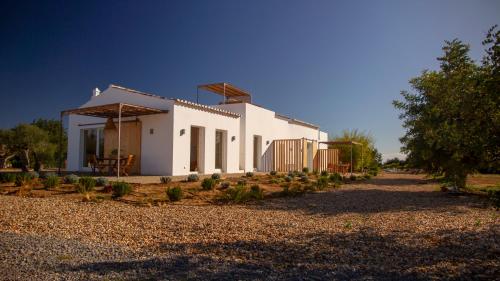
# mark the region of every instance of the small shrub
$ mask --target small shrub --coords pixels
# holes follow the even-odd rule
[[[11,183],[15,181],[16,179],[16,175],[12,173],[0,173],[0,182],[3,183]]]
[[[304,176],[307,176],[306,173],[302,172],[299,172],[295,175],[301,178]]]
[[[488,196],[494,205],[497,209],[500,209],[500,189],[490,189],[487,191],[488,195]]]
[[[247,180],[242,179],[238,180],[237,185],[246,186],[246,181]]]
[[[300,177],[302,182],[307,183],[309,182],[309,177],[307,175],[303,175]]]
[[[283,185],[283,190],[281,193],[282,196],[296,196],[304,194],[305,192],[301,185],[299,184],[287,184]]]
[[[161,178],[160,176],[160,182],[164,184],[167,184],[171,182],[172,181],[171,177],[166,176],[162,176]]]
[[[302,172],[306,174],[309,173],[309,168],[308,167],[304,167],[302,170]]]
[[[230,187],[230,183],[228,182],[223,182],[220,184],[220,188],[223,189],[228,189]]]
[[[248,196],[253,199],[259,200],[263,199],[263,191],[260,187],[259,185],[252,185],[249,192]]]
[[[53,176],[57,174],[53,172],[44,172],[46,173],[42,173],[40,176],[41,179],[45,179],[51,176]]]
[[[356,176],[352,174],[351,176],[350,174],[349,180],[354,181],[356,181],[357,177]]]
[[[248,172],[245,174],[247,175],[245,176],[250,178],[254,176],[254,173],[252,172]]]
[[[215,173],[211,175],[211,179],[215,180],[219,180],[221,179],[221,175],[219,173]]]
[[[278,184],[279,182],[277,179],[273,178],[269,180],[269,184]]]
[[[166,194],[169,200],[172,201],[178,201],[182,199],[183,194],[182,189],[178,186],[174,187],[170,187],[166,189]]]
[[[199,181],[199,176],[196,174],[190,174],[189,176],[188,174],[187,181],[190,182],[195,182]]]
[[[370,174],[366,174],[362,177],[364,177],[364,179],[371,179],[371,175]]]
[[[236,203],[239,203],[244,201],[247,199],[245,193],[246,195],[246,187],[242,185],[238,185],[234,187],[227,189],[223,195],[223,199],[228,201],[232,201]]]
[[[286,176],[285,179],[286,182],[291,182],[293,179],[294,178],[290,176]]]
[[[114,197],[121,197],[131,193],[132,189],[132,187],[129,183],[123,182],[115,182],[112,184],[113,196]]]
[[[320,176],[323,177],[328,177],[328,171],[323,170],[322,172],[321,170]]]
[[[204,178],[201,184],[203,190],[211,190],[215,187],[216,183],[216,180],[211,178]]]
[[[55,175],[52,175],[48,177],[43,181],[43,185],[46,190],[48,190],[50,188],[54,188],[58,186],[59,184],[59,177]]]
[[[277,171],[273,170],[271,172],[270,170],[270,175],[273,176],[277,175]]]
[[[92,191],[94,188],[96,184],[96,182],[94,178],[87,176],[86,177],[82,177],[79,179],[79,183],[77,187],[77,191],[80,193],[84,194]]]
[[[66,175],[64,178],[64,183],[69,184],[77,184],[79,182],[79,178],[78,176],[74,174],[69,174],[71,175]]]
[[[292,178],[295,177],[298,172],[294,171],[289,171],[288,174],[288,176]]]
[[[29,173],[19,173],[21,174],[17,174],[15,180],[15,185],[18,187],[24,186],[30,184],[32,180],[32,179]]]
[[[100,177],[95,180],[95,185],[98,186],[108,186],[109,182],[107,178],[101,177]]]
[[[329,176],[329,179],[331,182],[338,183],[342,181],[342,176],[338,173],[334,173]]]
[[[36,179],[40,178],[40,174],[39,173],[35,171],[31,171],[30,173],[29,171],[29,174],[32,180],[35,179]]]
[[[325,176],[323,176],[319,178],[318,179],[316,183],[316,185],[317,189],[322,190],[328,187],[328,178]]]

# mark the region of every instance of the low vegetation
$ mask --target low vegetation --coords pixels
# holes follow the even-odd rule
[[[116,182],[112,183],[112,185],[113,197],[118,198],[122,197],[131,193],[132,191],[132,186],[128,183],[121,181],[120,182]]]
[[[171,177],[166,176],[162,176],[161,178],[160,176],[160,182],[164,184],[167,184],[171,182],[172,181]]]
[[[51,175],[47,177],[46,177],[43,182],[43,185],[46,190],[50,189],[55,188],[59,185],[59,177],[56,175]]]
[[[210,190],[214,189],[218,181],[212,178],[206,178],[202,180],[201,186],[203,190]]]
[[[170,187],[166,189],[166,194],[169,200],[172,201],[177,201],[181,200],[183,196],[183,192],[181,188],[182,187],[177,186],[175,187]]]

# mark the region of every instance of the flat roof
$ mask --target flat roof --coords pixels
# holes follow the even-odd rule
[[[166,113],[170,112],[168,110],[164,110],[141,106],[124,103],[111,103],[113,104],[108,104],[65,110],[61,112],[61,115],[66,115],[73,114],[104,118],[119,118],[119,110],[121,105],[121,117],[127,117],[157,114]]]

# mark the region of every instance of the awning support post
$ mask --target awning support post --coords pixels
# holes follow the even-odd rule
[[[60,114],[60,123],[59,138],[59,142],[58,165],[58,175],[61,175],[62,163],[62,148],[63,130],[63,118],[64,114],[62,111]]]
[[[122,107],[122,103],[119,104],[118,123],[118,143],[117,162],[117,177],[119,180],[120,176],[120,160],[121,142],[121,123]]]
[[[352,176],[353,174],[353,144],[351,141],[351,150],[350,155],[351,153],[350,157],[351,155],[351,163],[350,167],[351,165],[350,169],[351,170],[350,172]]]

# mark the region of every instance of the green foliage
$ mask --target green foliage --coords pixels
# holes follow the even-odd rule
[[[270,170],[270,175],[273,176],[277,175],[277,171],[273,170],[271,172]]]
[[[254,173],[252,172],[247,172],[246,175],[246,177],[250,177],[249,178],[254,176]]]
[[[43,184],[44,188],[48,190],[48,189],[57,187],[59,184],[59,177],[56,175],[49,175],[43,182]]]
[[[161,178],[160,176],[160,182],[164,184],[167,184],[171,182],[172,181],[171,177],[166,176],[162,176]]]
[[[230,187],[230,183],[228,182],[223,182],[220,184],[220,188],[222,189],[226,189]]]
[[[381,165],[382,157],[374,145],[375,143],[373,136],[369,133],[355,129],[351,130],[344,130],[342,134],[334,137],[332,141],[352,141],[362,144],[360,145],[353,145],[352,149],[353,171],[361,171],[362,168],[366,169],[373,167],[377,167]],[[351,146],[349,145],[332,146],[331,148],[335,148],[340,150],[340,161],[344,163],[351,163]]]
[[[219,173],[215,173],[211,175],[211,178],[214,180],[220,180],[221,179],[221,175]]]
[[[328,178],[327,176],[323,176],[319,178],[318,178],[316,182],[316,188],[320,190],[322,190],[328,187]]]
[[[0,183],[10,183],[15,181],[16,177],[16,175],[12,173],[0,173]]]
[[[356,176],[352,174],[351,176],[350,174],[349,180],[354,181],[356,181],[357,177]]]
[[[217,180],[216,180],[212,178],[204,178],[201,184],[203,190],[212,190],[215,186],[217,184]]]
[[[334,173],[329,176],[329,179],[331,182],[338,183],[342,181],[342,176],[338,173]]]
[[[187,181],[190,182],[195,182],[199,181],[199,176],[196,174],[190,174],[189,176],[188,174]]]
[[[306,174],[309,173],[309,168],[308,167],[304,167],[302,170],[302,172]]]
[[[243,185],[238,185],[232,188],[228,188],[223,194],[221,199],[238,203],[246,202],[250,200],[259,200],[263,199],[263,191],[258,185],[254,185],[249,188]]]
[[[31,184],[32,180],[33,180],[32,176],[28,173],[24,173],[24,172],[16,175],[15,181],[15,185],[18,187],[24,186],[30,184]]]
[[[109,183],[108,179],[103,177],[100,177],[95,180],[95,185],[100,187],[101,186],[107,186]]]
[[[412,166],[421,168],[432,174],[443,175],[453,184],[452,188],[464,188],[467,175],[478,169],[500,167],[500,151],[497,146],[500,141],[500,94],[500,33],[494,26],[489,31],[482,45],[487,49],[481,65],[477,65],[469,56],[469,46],[458,40],[446,41],[442,49],[444,54],[438,60],[440,64],[440,69],[436,71],[424,71],[420,76],[409,80],[414,92],[402,91],[403,101],[393,101],[394,106],[402,112],[400,116],[407,133],[400,139],[403,145],[402,151],[407,154],[407,161]]]
[[[78,183],[77,190],[78,192],[83,194],[86,193],[93,191],[94,188],[96,184],[96,182],[94,178],[87,176],[83,177],[82,176],[79,180],[79,185]]]
[[[286,182],[291,182],[293,179],[294,178],[290,176],[286,176],[285,179]]]
[[[488,196],[494,205],[497,209],[500,209],[500,189],[490,189],[487,191],[488,195]]]
[[[122,181],[120,182],[116,182],[112,183],[113,197],[121,197],[130,194],[132,191],[132,186],[128,183]]]
[[[252,185],[250,189],[249,194],[248,193],[249,198],[259,200],[263,199],[263,191],[260,187],[259,185]]]
[[[281,196],[296,196],[301,195],[305,193],[305,191],[300,184],[292,184],[286,183],[288,184],[283,185],[283,189],[281,193]]]
[[[64,183],[69,184],[77,184],[79,182],[79,178],[78,176],[74,174],[69,174],[71,175],[66,175],[64,178]]]
[[[301,175],[300,178],[301,181],[305,183],[308,183],[309,181],[309,177],[306,175]]]
[[[245,181],[247,180],[242,179],[238,180],[237,185],[239,185],[246,186],[247,182]]]
[[[329,174],[328,171],[324,171],[326,170],[322,171],[321,170],[320,176],[323,177],[328,177]]]
[[[178,186],[174,187],[168,187],[166,190],[166,194],[170,201],[178,201],[182,199],[183,195],[182,189]]]
[[[269,184],[278,184],[279,183],[278,179],[274,178],[273,178],[269,180]]]

